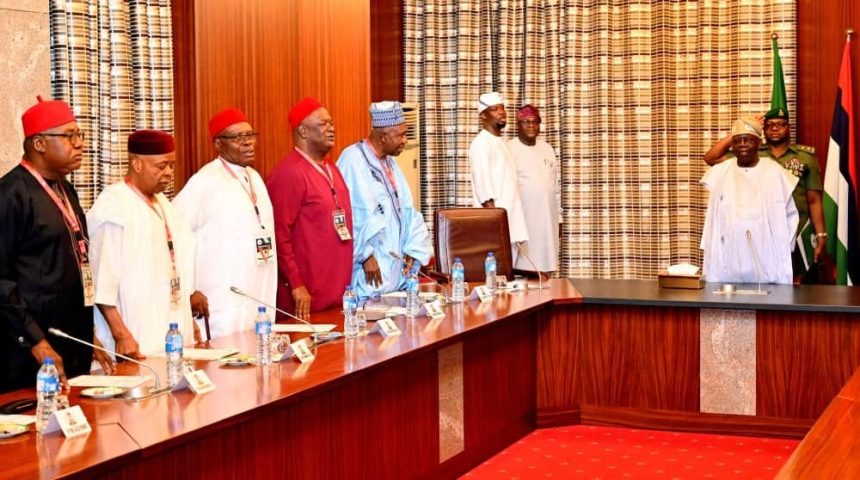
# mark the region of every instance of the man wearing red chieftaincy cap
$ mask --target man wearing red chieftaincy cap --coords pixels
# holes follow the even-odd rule
[[[84,137],[69,106],[58,100],[44,101],[39,97],[38,102],[22,115],[24,156],[20,164],[0,179],[0,314],[4,332],[0,341],[0,391],[8,391],[35,385],[36,375],[41,363],[49,356],[54,360],[64,384],[66,377],[88,373],[94,356],[93,349],[65,339],[48,335],[48,328],[57,328],[71,335],[88,340],[93,338],[93,292],[87,242],[87,224],[74,187],[65,179],[66,175],[80,167],[83,155]],[[96,351],[96,358],[109,374],[114,367],[106,355]]]
[[[267,180],[267,185],[274,209],[279,275],[278,304],[302,318],[309,318],[310,312],[324,310],[340,304],[345,286],[350,284],[353,263],[352,214],[349,191],[339,170],[327,156],[333,147],[335,130],[332,118],[327,109],[317,99],[305,98],[292,108],[288,115],[296,149],[287,155],[275,168]]]
[[[201,340],[195,316],[209,317],[208,302],[205,295],[195,289],[194,273],[195,245],[193,234],[184,219],[163,193],[172,184],[175,159],[175,143],[172,134],[157,130],[139,130],[128,136],[128,169],[125,179],[109,186],[102,191],[87,214],[91,235],[91,246],[96,307],[95,322],[96,335],[106,347],[133,358],[142,359],[147,355],[163,352],[165,335],[171,323],[177,323],[187,345]]]
[[[234,286],[270,305],[274,305],[276,300],[277,272],[273,210],[264,182],[253,166],[256,156],[257,134],[243,113],[235,108],[227,108],[214,115],[209,121],[209,133],[218,156],[204,166],[190,178],[172,202],[189,223],[197,242],[196,269],[196,288],[205,294],[209,301],[211,336],[215,338],[253,328],[258,306],[256,302],[232,292],[230,287]]]

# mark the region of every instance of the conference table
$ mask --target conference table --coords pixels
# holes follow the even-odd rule
[[[38,437],[34,432],[0,441],[0,478],[448,478],[460,475],[538,427],[581,423],[675,430],[802,438],[860,364],[860,292],[850,287],[770,286],[770,296],[719,295],[719,285],[706,285],[703,290],[660,289],[655,281],[554,279],[544,289],[501,293],[487,303],[474,299],[444,307],[445,318],[394,319],[402,333],[396,336],[364,335],[353,341],[337,340],[314,347],[315,360],[303,364],[294,359],[266,366],[228,367],[216,362],[194,362],[214,381],[215,391],[198,395],[186,390],[137,401],[87,399],[72,388],[70,402],[81,407],[93,428],[87,436],[67,439],[56,433]],[[235,347],[248,354],[255,348],[252,331],[213,340],[213,348]],[[314,313],[312,322],[342,324],[340,311]],[[0,403],[35,395],[28,390],[0,394]],[[146,359],[163,377],[166,368],[164,358]],[[146,374],[134,364],[121,364],[121,374]]]

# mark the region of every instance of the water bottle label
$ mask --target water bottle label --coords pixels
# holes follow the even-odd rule
[[[457,281],[458,280],[464,280],[464,272],[461,270],[454,270],[452,274],[452,276],[453,280]]]
[[[260,335],[269,334],[271,333],[271,323],[269,322],[257,322],[255,328],[256,334]]]
[[[42,393],[57,393],[59,390],[59,379],[55,376],[47,376],[40,379],[39,382],[40,383],[39,390]]]

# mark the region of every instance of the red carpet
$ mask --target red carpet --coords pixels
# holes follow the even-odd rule
[[[640,479],[772,479],[799,443],[793,440],[626,429],[579,425],[575,426],[536,430],[462,477],[469,480],[484,479],[543,479],[547,478]]]

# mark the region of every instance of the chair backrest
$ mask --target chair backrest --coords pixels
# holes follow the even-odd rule
[[[435,213],[435,238],[437,270],[449,275],[455,257],[459,257],[465,266],[465,278],[467,282],[481,282],[485,280],[484,263],[487,252],[492,251],[497,260],[497,273],[512,278],[513,274],[512,256],[509,230],[506,210],[502,208],[451,208],[447,209],[437,209]]]

